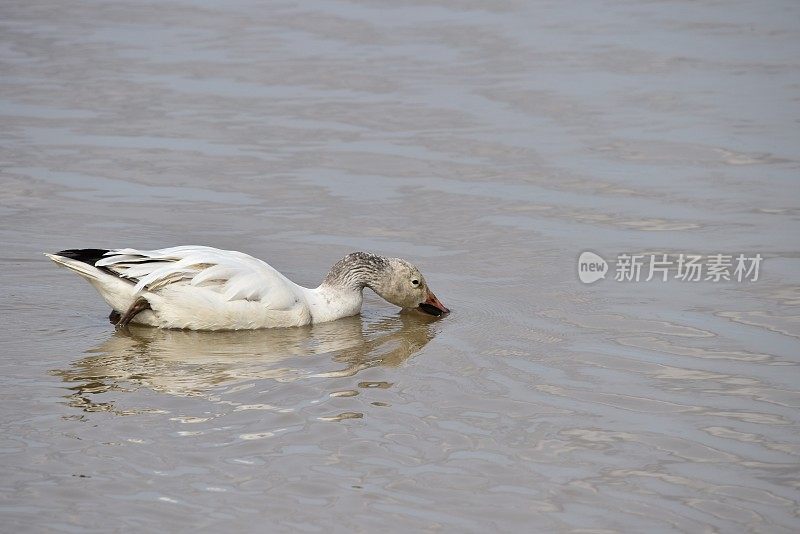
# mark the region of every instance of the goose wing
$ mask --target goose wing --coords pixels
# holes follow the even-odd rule
[[[271,309],[278,310],[289,310],[297,301],[294,284],[270,265],[256,258],[240,252],[223,250],[201,246],[180,246],[154,250],[140,250],[129,248],[110,250],[94,265],[136,285],[133,290],[137,293],[147,292],[157,293],[168,287],[183,286],[192,286],[209,289],[218,293],[227,301],[257,301]]]

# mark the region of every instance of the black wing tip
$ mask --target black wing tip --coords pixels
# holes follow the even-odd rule
[[[93,266],[98,261],[110,250],[107,249],[68,249],[55,253],[55,255],[77,260],[89,264]]]

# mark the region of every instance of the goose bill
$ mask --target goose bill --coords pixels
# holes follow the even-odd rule
[[[441,303],[434,294],[428,291],[426,301],[420,304],[419,309],[424,312],[431,315],[438,316],[449,313],[450,310]]]

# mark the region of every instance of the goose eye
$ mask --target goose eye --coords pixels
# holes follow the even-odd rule
[[[412,285],[417,286],[419,285],[419,280],[415,279],[411,281]]]

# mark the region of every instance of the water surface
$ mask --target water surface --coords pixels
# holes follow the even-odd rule
[[[92,0],[80,3],[6,1],[0,8],[0,303],[3,327],[0,339],[0,514],[7,529],[35,531],[332,531],[795,532],[800,528],[800,377],[798,128],[800,73],[800,13],[795,2],[706,4],[694,2],[445,2],[123,2]],[[115,332],[91,287],[42,258],[41,252],[76,247],[160,247],[192,243],[242,250],[264,259],[300,284],[317,285],[333,262],[355,249],[412,259],[453,314],[440,320],[404,313],[369,295],[362,316],[324,325],[280,331],[211,334],[134,328]],[[765,258],[758,282],[578,282],[575,259],[588,248],[612,260],[618,253],[762,254]]]

